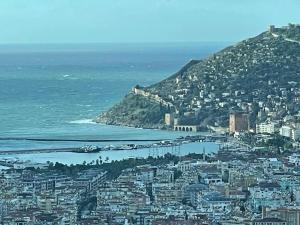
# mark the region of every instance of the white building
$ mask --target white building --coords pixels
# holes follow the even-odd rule
[[[256,133],[260,133],[263,134],[263,133],[270,134],[274,134],[277,130],[278,132],[278,128],[276,123],[272,122],[266,122],[264,123],[256,124]]]
[[[190,161],[182,161],[178,163],[177,166],[178,170],[182,171],[183,172],[190,171],[192,167],[192,162]]]
[[[293,129],[292,132],[292,139],[295,140],[299,140],[300,138],[300,128],[295,128],[297,129]]]
[[[300,138],[300,128],[295,128],[291,126],[282,126],[280,129],[280,135],[285,136],[283,137],[288,137],[295,141],[295,140],[299,140]]]
[[[293,128],[289,126],[282,126],[280,129],[280,135],[286,137],[292,138],[292,132]]]

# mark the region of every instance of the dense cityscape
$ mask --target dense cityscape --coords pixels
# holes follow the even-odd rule
[[[220,150],[215,154],[206,154],[205,148],[200,150],[201,154],[190,154],[186,156],[181,156],[179,151],[173,155],[169,153],[162,156],[154,155],[144,159],[134,158],[117,161],[108,162],[100,157],[92,162],[79,165],[66,165],[49,162],[45,164],[33,163],[29,164],[17,162],[11,164],[9,169],[1,171],[0,218],[1,224],[35,225],[42,224],[117,224],[157,225],[170,224],[223,224],[230,225],[249,224],[262,225],[266,224],[275,225],[299,225],[300,207],[299,171],[300,155],[298,148],[298,137],[291,128],[288,133],[285,126],[280,128],[271,123],[262,125],[257,124],[257,134],[248,129],[248,117],[244,114],[237,113],[230,115],[229,131],[231,135],[216,135]],[[189,141],[193,140],[193,136],[189,136]]]

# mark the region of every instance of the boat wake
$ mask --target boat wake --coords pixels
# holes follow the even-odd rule
[[[76,120],[68,122],[71,124],[96,124],[96,122],[95,122],[91,119],[79,119],[81,120]]]

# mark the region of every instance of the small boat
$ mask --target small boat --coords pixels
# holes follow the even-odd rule
[[[98,152],[102,150],[102,148],[94,145],[86,145],[78,149],[74,150],[74,152],[79,153],[94,153]]]

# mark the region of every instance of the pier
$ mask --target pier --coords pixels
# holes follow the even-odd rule
[[[27,154],[44,153],[62,152],[71,152],[75,151],[80,148],[55,148],[53,149],[30,149],[18,150],[0,151],[0,155],[6,155],[23,154]]]
[[[146,142],[155,141],[155,142],[159,141],[163,141],[166,139],[71,139],[53,138],[40,138],[18,137],[3,137],[5,138],[0,138],[0,140],[4,140],[9,141],[7,140],[18,141],[27,141],[46,142]]]

